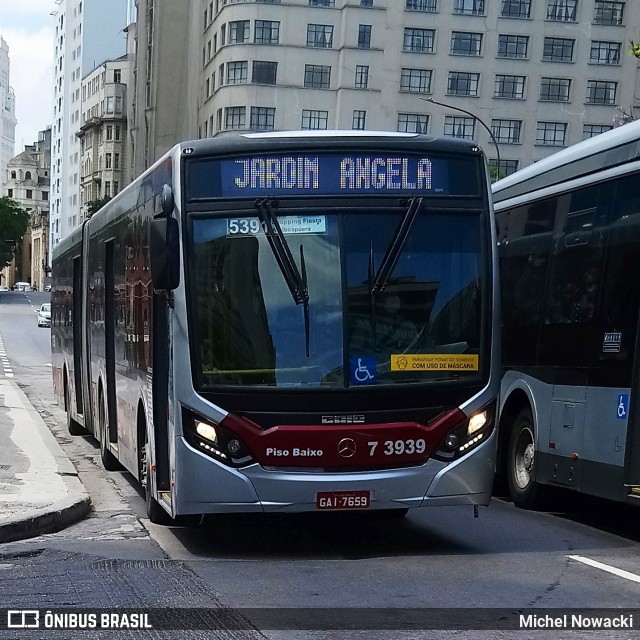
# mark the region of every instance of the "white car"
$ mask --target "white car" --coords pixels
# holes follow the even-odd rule
[[[51,303],[43,303],[38,311],[38,327],[51,327]]]

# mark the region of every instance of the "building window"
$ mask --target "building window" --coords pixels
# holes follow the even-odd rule
[[[360,24],[358,28],[358,48],[368,49],[371,48],[371,34],[372,26],[368,25]]]
[[[484,15],[485,11],[485,0],[454,0],[454,7],[453,12],[454,14],[475,15]]]
[[[14,197],[13,196],[13,190],[12,188],[8,188],[7,191],[7,196],[10,198]]]
[[[428,115],[405,113],[398,113],[398,120],[397,129],[399,132],[418,133],[426,134],[428,125]]]
[[[226,66],[226,84],[242,84],[247,83],[248,69],[248,61],[238,61],[236,62],[228,62]]]
[[[239,62],[227,62],[227,84],[246,84],[247,80],[247,74],[248,64],[246,60],[243,60]]]
[[[319,88],[328,89],[330,86],[330,77],[331,67],[327,65],[305,65],[304,87],[309,88]]]
[[[435,29],[409,28],[404,28],[403,51],[409,52],[432,53],[434,49],[435,33]]]
[[[420,69],[401,68],[401,75],[400,90],[403,91],[419,93],[431,93],[432,70]]]
[[[406,0],[405,8],[410,11],[431,12],[437,12],[437,0]]]
[[[497,57],[504,58],[511,58],[526,59],[528,55],[528,50],[529,36],[501,34],[498,37],[498,46]]]
[[[587,83],[587,93],[586,102],[590,104],[612,105],[616,105],[616,100],[617,82],[609,81],[589,80]]]
[[[531,0],[502,0],[500,17],[519,18],[530,18],[531,8]]]
[[[105,181],[104,188],[104,193],[105,197],[111,197],[111,182],[109,181]]]
[[[335,0],[309,0],[309,6],[316,7],[334,7],[335,5]]]
[[[265,61],[253,61],[252,79],[252,83],[257,84],[267,84],[274,85],[276,84],[277,70],[277,62]]]
[[[362,89],[368,89],[368,83],[369,65],[356,65],[355,76],[355,88]]]
[[[32,199],[33,197],[33,190],[29,189],[27,189],[26,192],[26,199]]]
[[[588,139],[612,129],[614,125],[602,125],[584,124],[583,129],[582,140]]]
[[[496,142],[501,143],[516,144],[520,143],[521,138],[522,124],[522,120],[498,119],[493,119],[491,122],[491,130]]]
[[[622,26],[625,4],[624,2],[601,0],[596,0],[595,4],[593,22],[595,24],[618,26]]]
[[[562,62],[569,62],[573,61],[573,54],[575,46],[575,40],[566,38],[552,37],[545,37],[543,49],[543,60],[547,61]]]
[[[546,19],[552,21],[575,22],[576,18],[578,0],[548,0]]]
[[[238,106],[234,107],[225,107],[225,129],[244,129],[246,126],[246,107],[242,106]]]
[[[275,108],[269,107],[251,107],[250,116],[250,129],[254,131],[274,131],[275,113]]]
[[[114,169],[116,169],[116,170],[120,168],[120,154],[116,152],[115,154],[114,152]]]
[[[450,53],[460,55],[478,56],[481,54],[482,34],[477,33],[453,31],[451,37]]]
[[[229,23],[229,44],[236,44],[248,42],[249,38],[250,24],[250,20],[244,20],[240,21],[234,21]]]
[[[331,48],[332,46],[333,31],[334,27],[331,25],[308,24],[307,29],[307,47],[322,48]]]
[[[598,64],[613,65],[619,65],[620,61],[621,43],[617,42],[595,41],[591,41],[590,57],[589,62]]]
[[[514,173],[518,170],[518,160],[509,160],[501,159],[499,165],[498,164],[497,159],[489,159],[488,163],[490,174],[493,178],[493,180],[498,180]]]
[[[544,101],[565,102],[569,101],[571,79],[542,77],[541,80],[539,100]]]
[[[328,111],[302,109],[302,118],[301,129],[306,130],[327,130]]]
[[[534,142],[538,145],[551,146],[565,146],[567,123],[549,122],[537,122],[536,141]]]
[[[444,133],[445,136],[450,136],[469,140],[473,140],[475,129],[475,118],[470,117],[450,116],[445,116]]]
[[[122,82],[121,77],[121,69],[114,69],[113,72],[113,82],[116,83],[120,83]]]
[[[256,20],[254,30],[254,43],[261,44],[279,44],[279,37],[280,21],[261,20]]]
[[[478,95],[480,73],[456,72],[449,72],[447,87],[447,95],[476,96]]]
[[[365,130],[366,111],[362,110],[354,110],[352,120],[352,130]]]
[[[494,97],[501,98],[524,99],[525,85],[526,77],[513,75],[496,74],[494,90]]]
[[[373,0],[360,0],[360,6],[363,7],[373,7],[374,3],[373,4]]]
[[[105,168],[108,169],[112,168],[112,154],[110,153],[106,153],[105,156]]]

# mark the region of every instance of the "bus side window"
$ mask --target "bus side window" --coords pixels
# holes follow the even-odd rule
[[[612,188],[608,183],[573,192],[558,198],[558,212],[545,303],[544,322],[541,334],[540,364],[570,367],[588,367],[593,360],[593,349],[589,350],[585,345],[594,345],[600,307],[601,285],[604,253],[609,215],[612,199]]]
[[[542,313],[549,256],[552,242],[552,233],[555,221],[556,199],[552,198],[515,209],[500,218],[501,247],[500,269],[504,331],[503,335],[505,356],[508,362],[533,365],[536,358],[536,344]]]
[[[640,176],[634,175],[620,181],[617,186],[609,237],[609,243],[602,298],[604,313],[602,329],[603,334],[619,335],[620,341],[619,346],[615,346],[599,353],[599,359],[607,369],[609,377],[619,375],[621,380],[629,379],[633,360],[630,356],[633,351],[636,340],[637,326],[640,303],[640,259],[637,248],[640,244],[640,196]]]

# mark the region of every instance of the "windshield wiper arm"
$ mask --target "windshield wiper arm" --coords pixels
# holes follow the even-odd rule
[[[306,353],[309,357],[309,299],[306,268],[302,243],[300,247],[300,255],[302,275],[298,269],[288,244],[277,219],[277,205],[274,199],[270,197],[256,200],[255,205],[258,212],[263,229],[274,256],[296,305],[302,304],[304,311]]]
[[[416,216],[422,205],[423,198],[410,197],[408,206],[401,222],[372,281],[370,293],[374,295],[383,291],[386,287],[396,265],[408,236]]]

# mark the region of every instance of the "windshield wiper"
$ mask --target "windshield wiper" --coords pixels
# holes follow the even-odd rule
[[[422,205],[423,198],[410,197],[409,204],[383,259],[370,285],[370,293],[372,296],[383,291],[386,287],[396,265],[408,236],[416,216]]]
[[[302,244],[300,244],[300,259],[302,274],[298,269],[288,244],[277,219],[277,203],[272,197],[256,200],[255,205],[259,215],[264,232],[275,258],[296,305],[302,304],[304,313],[306,356],[309,357],[309,335],[310,331],[309,312],[309,299],[306,266]]]

